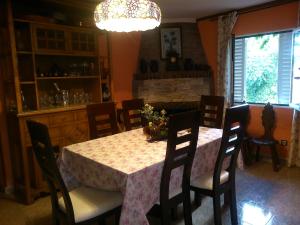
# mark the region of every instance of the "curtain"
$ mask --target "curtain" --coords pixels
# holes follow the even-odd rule
[[[218,66],[217,85],[217,95],[224,96],[225,98],[225,108],[231,104],[231,99],[232,77],[231,75],[232,71],[232,56],[231,58],[232,50],[232,41],[231,37],[233,28],[237,20],[237,12],[233,12],[226,15],[218,17],[218,56],[217,60]]]
[[[300,111],[296,110],[294,110],[294,112],[292,126],[291,142],[289,152],[288,161],[288,165],[289,167],[293,166],[297,166],[300,167]],[[300,2],[299,0],[298,13],[298,28],[300,25]]]
[[[296,111],[295,109],[294,113],[292,126],[291,143],[289,151],[288,164],[289,168],[291,166],[296,166],[300,167],[300,111]]]

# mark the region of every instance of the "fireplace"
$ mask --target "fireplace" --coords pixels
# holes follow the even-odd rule
[[[193,71],[184,71],[170,72],[158,73],[136,74],[133,81],[133,96],[136,98],[143,98],[145,102],[150,104],[159,109],[166,109],[170,113],[180,112],[198,108],[201,95],[211,95],[211,73],[209,68],[205,70]]]

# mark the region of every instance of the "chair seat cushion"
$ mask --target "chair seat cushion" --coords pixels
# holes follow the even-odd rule
[[[191,186],[192,186],[203,189],[212,190],[213,188],[213,175],[210,173],[209,173],[201,176],[195,180],[191,182]],[[220,176],[220,184],[222,184],[229,180],[229,173],[227,171],[223,170],[222,169]]]
[[[76,223],[88,220],[98,216],[115,208],[122,204],[122,197],[121,193],[117,192],[113,192],[100,190],[86,187],[79,187],[69,192],[69,193],[73,207],[75,220]],[[65,205],[62,196],[59,200],[59,206],[62,211],[66,212]]]
[[[276,140],[259,138],[254,138],[250,141],[252,141],[252,143],[259,145],[271,145],[276,144]]]

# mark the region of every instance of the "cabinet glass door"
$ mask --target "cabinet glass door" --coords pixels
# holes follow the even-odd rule
[[[66,46],[65,33],[63,30],[49,29],[42,28],[38,28],[36,29],[37,49],[40,50],[47,50],[64,51],[66,50]]]
[[[294,39],[293,46],[294,44],[293,55],[293,69],[292,88],[292,103],[300,104],[300,62],[300,30],[296,30],[294,34]]]

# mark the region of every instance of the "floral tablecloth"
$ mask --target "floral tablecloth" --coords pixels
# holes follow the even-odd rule
[[[120,225],[149,225],[146,214],[159,199],[160,181],[166,150],[166,141],[152,142],[148,142],[143,134],[142,128],[125,132],[68,146],[64,148],[61,158],[60,169],[64,180],[69,188],[73,188],[78,185],[84,185],[105,190],[120,191],[124,197],[120,221]],[[213,171],[221,140],[222,130],[210,128],[200,127],[198,143],[192,170],[192,180],[204,173]],[[170,188],[170,193],[181,186],[180,171],[173,170]]]

